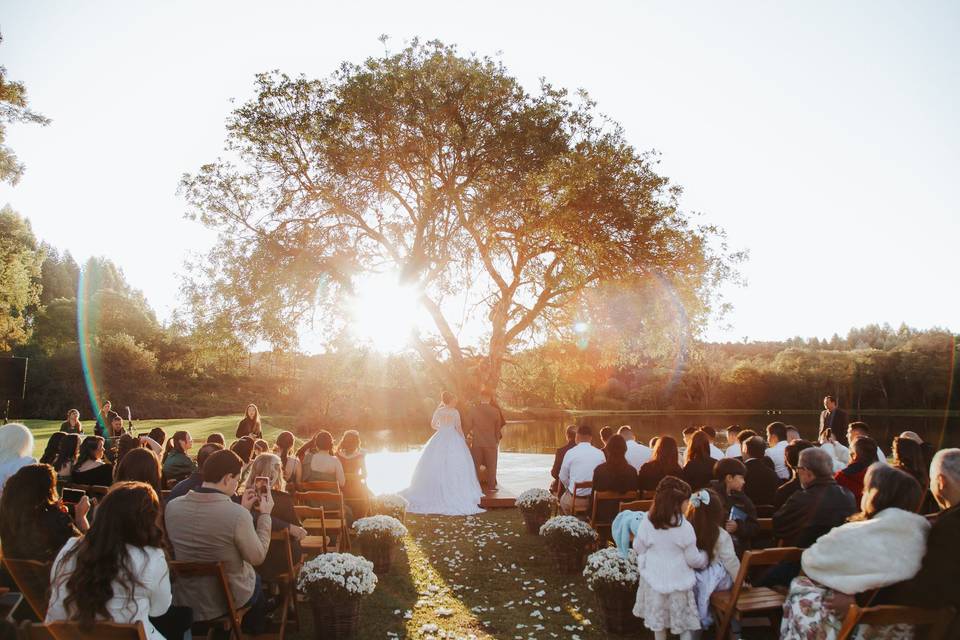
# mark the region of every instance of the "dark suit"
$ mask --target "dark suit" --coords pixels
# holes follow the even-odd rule
[[[482,402],[474,406],[468,411],[466,431],[472,432],[473,438],[471,450],[481,484],[485,484],[487,489],[494,490],[497,486],[496,472],[497,468],[498,449],[503,423],[503,417],[499,409],[491,404]],[[479,476],[479,470],[481,465],[485,467],[485,475]]]
[[[572,441],[557,449],[555,453],[555,457],[551,472],[553,480],[551,484],[551,492],[556,493],[559,480],[559,474],[565,454],[577,444],[576,441]]]
[[[774,535],[778,539],[784,540],[787,546],[806,548],[813,544],[820,537],[835,527],[843,524],[847,518],[858,511],[852,493],[831,479],[817,479],[805,489],[795,492],[775,514],[773,518]]]
[[[819,433],[822,434],[826,428],[830,427],[838,442],[846,446],[846,430],[849,424],[849,417],[847,413],[838,407],[832,412],[825,409],[820,413],[820,422]]]
[[[745,485],[743,491],[755,505],[770,505],[774,504],[776,493],[781,483],[780,479],[772,468],[764,462],[771,459],[764,456],[764,458],[755,458],[744,461],[747,471],[745,477]]]

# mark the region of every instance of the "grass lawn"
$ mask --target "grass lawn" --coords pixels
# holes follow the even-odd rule
[[[357,638],[578,638],[606,638],[594,595],[588,590],[582,575],[559,575],[541,537],[526,533],[519,510],[503,508],[472,517],[407,516],[408,535],[390,574],[380,576],[376,591],[361,604],[361,627]],[[311,637],[308,603],[301,603],[305,626],[299,637]]]
[[[233,440],[237,425],[243,414],[230,416],[219,416],[210,418],[154,420],[135,420],[134,425],[139,433],[146,433],[151,429],[157,427],[163,428],[169,438],[177,430],[187,430],[198,443],[203,443],[209,434],[219,432],[223,434],[228,444]],[[34,456],[39,459],[51,434],[59,430],[62,420],[53,421],[41,420],[13,420],[22,423],[31,429],[35,438]],[[272,444],[279,432],[290,429],[294,418],[261,416],[264,438]],[[83,421],[85,434],[92,434],[96,423],[92,420]]]

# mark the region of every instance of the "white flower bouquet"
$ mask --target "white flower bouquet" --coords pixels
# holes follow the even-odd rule
[[[632,549],[629,553],[627,558],[622,557],[616,548],[608,547],[592,553],[587,559],[583,574],[587,581],[588,587],[593,591],[602,592],[609,589],[626,589],[635,593],[638,586],[639,578],[636,553]]]
[[[533,488],[522,492],[517,498],[515,502],[516,506],[525,514],[530,514],[544,517],[548,517],[557,502],[556,496],[547,490],[540,488]]]
[[[373,563],[361,557],[346,553],[326,553],[306,562],[301,568],[297,583],[298,590],[308,595],[314,602],[329,601],[342,602],[346,600],[354,600],[374,592],[378,580],[373,569]]]
[[[358,542],[393,544],[399,543],[409,530],[396,518],[386,515],[375,515],[359,519],[354,522],[353,527],[356,532]]]
[[[593,544],[597,541],[597,533],[585,522],[573,516],[559,516],[549,519],[540,529],[540,535],[544,537],[549,547],[555,552],[566,554],[582,554],[586,547]]]

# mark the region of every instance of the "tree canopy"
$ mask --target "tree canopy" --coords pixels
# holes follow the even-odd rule
[[[24,166],[17,158],[13,150],[4,144],[6,135],[6,124],[18,122],[26,122],[44,125],[49,124],[49,119],[29,109],[25,85],[21,82],[13,81],[7,77],[7,69],[0,65],[0,181],[5,181],[11,184],[17,184],[24,171]]]
[[[489,58],[463,54],[443,43],[414,41],[401,52],[344,64],[327,79],[293,78],[278,72],[257,75],[257,96],[233,111],[227,124],[227,156],[181,180],[191,216],[219,232],[219,242],[203,262],[197,264],[187,289],[198,325],[220,321],[251,340],[265,338],[277,344],[295,343],[297,325],[317,310],[329,310],[363,273],[395,272],[402,283],[414,284],[420,301],[434,322],[433,330],[412,337],[415,348],[438,377],[460,389],[468,387],[467,371],[473,366],[480,382],[496,388],[507,353],[528,341],[571,334],[575,320],[589,314],[591,295],[614,283],[642,292],[654,278],[666,283],[683,305],[691,327],[696,328],[709,311],[716,284],[729,276],[737,256],[727,253],[718,228],[697,225],[678,205],[679,189],[655,171],[656,155],[635,151],[618,124],[602,116],[584,92],[573,95],[542,80],[537,92],[528,92],[501,64]],[[488,330],[481,345],[462,344],[447,304],[454,297],[486,320]]]

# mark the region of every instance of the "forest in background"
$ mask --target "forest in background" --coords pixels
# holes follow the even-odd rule
[[[0,211],[0,248],[6,259],[0,277],[0,353],[30,358],[26,400],[12,407],[12,417],[55,419],[71,408],[78,408],[85,419],[92,417],[78,331],[78,303],[87,322],[85,336],[98,400],[111,399],[117,407],[131,406],[135,418],[202,417],[240,413],[248,402],[256,402],[264,413],[291,416],[304,432],[318,428],[414,428],[426,422],[441,390],[415,352],[387,356],[357,346],[342,338],[334,340],[325,354],[253,352],[227,332],[191,331],[178,319],[161,324],[142,293],[129,285],[121,269],[106,258],[92,258],[80,266],[70,254],[35,239],[28,221],[8,207]],[[957,337],[945,330],[869,325],[826,340],[795,338],[778,342],[709,343],[690,340],[670,352],[621,354],[613,363],[603,349],[586,343],[551,342],[509,355],[499,393],[502,404],[518,414],[525,409],[816,409],[825,393],[832,393],[849,409],[947,409],[957,382]]]

